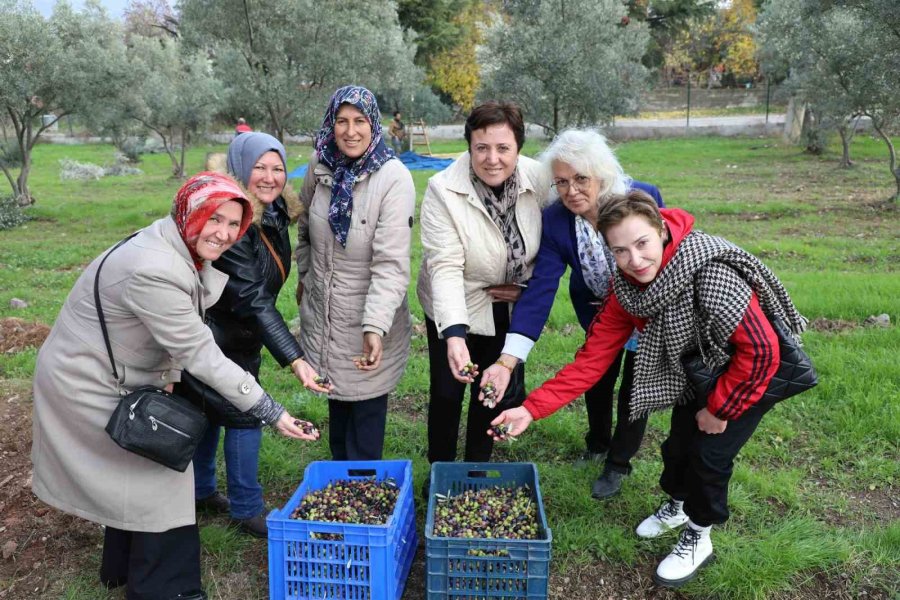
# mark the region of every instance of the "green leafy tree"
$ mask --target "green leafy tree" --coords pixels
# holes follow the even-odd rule
[[[891,128],[900,121],[900,97],[897,93],[896,73],[900,71],[900,33],[896,11],[889,10],[888,3],[877,0],[865,4],[854,0],[772,0],[765,8],[760,19],[759,30],[764,68],[771,73],[787,73],[786,87],[798,101],[807,103],[818,117],[820,125],[846,130],[857,116],[868,117],[876,133],[885,143],[888,150],[889,166],[896,188],[893,198],[900,199],[900,170],[897,163],[897,154],[890,135]],[[849,141],[845,139],[842,161],[849,162]]]
[[[566,126],[593,124],[611,121],[615,116],[635,112],[648,72],[641,62],[649,37],[646,24],[632,23],[622,27],[622,18],[626,16],[626,8],[617,0],[530,0],[507,3],[508,14],[488,32],[486,47],[482,57],[484,85],[479,97],[515,100],[522,106],[527,119],[553,133]]]
[[[50,19],[46,19],[29,4],[15,0],[0,0],[0,107],[8,116],[14,131],[16,161],[0,160],[0,167],[7,179],[17,202],[23,205],[32,204],[35,200],[27,183],[32,166],[32,150],[44,132],[64,116],[79,112],[101,98],[116,95],[119,83],[109,65],[119,64],[124,51],[119,28],[96,3],[89,2],[84,11],[75,13],[67,3],[57,4]],[[42,120],[43,115],[51,115],[48,119]]]
[[[367,86],[380,96],[389,93],[397,97],[422,99],[424,74],[414,63],[415,45],[403,35],[394,3],[321,2],[303,0],[181,0],[181,32],[187,42],[211,52],[216,72],[225,85],[229,110],[265,119],[276,137],[283,140],[285,133],[313,133],[320,125],[327,101],[336,88],[351,83]]]
[[[124,103],[123,113],[158,135],[171,160],[173,177],[185,177],[185,151],[197,133],[203,131],[220,108],[223,93],[222,84],[215,77],[205,53],[182,48],[181,43],[174,39],[133,37],[129,49],[129,65],[136,83]]]

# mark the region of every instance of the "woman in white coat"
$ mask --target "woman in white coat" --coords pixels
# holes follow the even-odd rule
[[[209,264],[235,243],[251,223],[252,208],[240,186],[228,176],[203,172],[188,180],[176,195],[170,215],[151,224],[113,252],[102,268],[99,286],[104,314],[120,380],[114,380],[99,323],[93,288],[102,255],[92,262],[76,282],[38,355],[35,372],[32,458],[34,465],[33,490],[41,500],[61,510],[106,526],[100,580],[109,588],[126,585],[127,600],[205,599],[201,589],[199,532],[196,524],[192,465],[182,474],[118,447],[104,429],[123,392],[146,384],[170,388],[184,368],[243,411],[249,411],[285,436],[313,440],[316,435],[305,435],[288,412],[261,388],[252,375],[228,360],[217,346],[202,314],[220,295],[228,278]]]
[[[475,108],[466,120],[465,137],[470,149],[446,169],[430,179],[420,212],[423,259],[416,290],[426,316],[430,366],[430,394],[428,418],[428,461],[452,461],[456,460],[458,429],[466,387],[471,388],[464,461],[489,462],[494,441],[482,433],[491,421],[504,408],[520,405],[524,398],[524,366],[503,364],[513,375],[506,395],[495,408],[489,408],[478,401],[481,369],[499,360],[510,321],[510,311],[531,274],[541,237],[541,206],[549,194],[546,178],[538,162],[520,155],[525,136],[523,116],[517,105],[490,101]]]

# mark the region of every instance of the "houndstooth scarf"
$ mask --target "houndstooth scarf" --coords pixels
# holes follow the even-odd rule
[[[751,291],[756,293],[765,314],[780,316],[796,335],[805,329],[806,319],[800,315],[778,278],[759,259],[724,239],[695,230],[684,238],[670,261],[645,289],[626,280],[617,268],[613,278],[614,291],[621,305],[630,314],[648,320],[637,353],[630,409],[632,420],[693,399],[693,393],[687,382],[680,358],[685,352],[698,347],[707,366],[719,367],[729,361],[728,340],[742,319],[751,299]]]
[[[470,179],[478,196],[482,201],[492,220],[500,230],[506,242],[507,252],[507,273],[505,283],[524,283],[526,276],[526,256],[524,242],[516,218],[516,203],[519,194],[518,169],[514,170],[512,175],[504,182],[502,194],[498,197],[491,188],[484,183],[476,174],[470,163]]]

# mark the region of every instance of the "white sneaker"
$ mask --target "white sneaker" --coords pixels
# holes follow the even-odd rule
[[[681,532],[679,539],[671,553],[659,564],[654,576],[656,583],[665,587],[677,588],[693,579],[701,568],[714,559],[713,548],[710,536],[711,527],[699,527],[692,522],[688,522],[688,526]]]
[[[689,520],[688,516],[683,511],[683,501],[677,501],[671,498],[665,502],[650,516],[640,523],[635,532],[639,537],[648,539],[657,537],[670,530],[678,528]]]

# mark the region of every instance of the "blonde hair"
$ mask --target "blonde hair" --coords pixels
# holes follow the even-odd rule
[[[609,229],[621,223],[628,217],[634,215],[642,217],[662,235],[665,230],[665,226],[658,206],[650,195],[639,189],[633,189],[625,195],[614,194],[601,205],[597,220],[597,228],[604,237]]]

